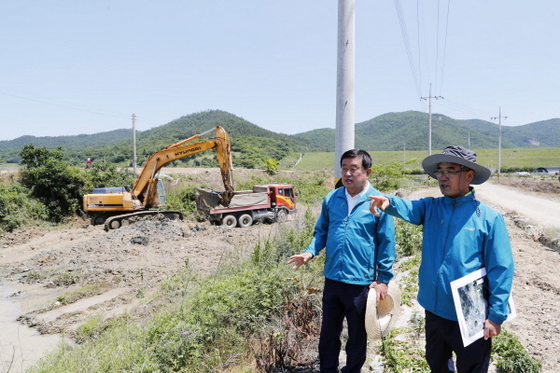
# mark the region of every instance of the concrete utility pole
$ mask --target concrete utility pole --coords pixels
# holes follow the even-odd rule
[[[335,178],[341,177],[340,158],[344,152],[354,148],[355,136],[355,0],[339,0],[338,7],[338,34],[337,57],[337,87],[336,110],[335,154]]]
[[[469,146],[467,146],[470,150],[471,146],[471,141],[472,137],[471,136],[469,131],[467,134],[467,136],[463,137],[467,139],[467,145]]]
[[[133,146],[133,163],[132,161],[133,171],[135,175],[137,172],[137,162],[136,143],[136,136],[135,121],[136,117],[135,114],[132,114],[132,126]]]
[[[403,171],[407,170],[406,169],[406,143],[404,143],[403,148]]]
[[[502,135],[501,120],[502,118],[507,119],[507,116],[502,117],[501,112],[501,107],[499,107],[499,113],[498,117],[493,117],[490,119],[494,120],[498,119],[499,126],[498,147],[498,164],[497,171],[498,179],[499,179],[501,171],[501,149]]]
[[[444,97],[440,96],[432,96],[431,93],[431,88],[432,84],[430,82],[429,96],[427,97],[421,97],[422,101],[428,99],[429,103],[429,120],[428,141],[428,155],[432,155],[432,109],[431,100],[432,98],[439,99]]]

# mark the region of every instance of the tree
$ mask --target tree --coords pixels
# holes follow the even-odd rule
[[[25,167],[22,173],[22,184],[29,189],[31,195],[45,205],[47,210],[48,220],[54,222],[61,222],[67,217],[78,211],[84,191],[85,179],[84,171],[76,167],[71,166],[63,160],[63,154],[61,146],[51,151],[45,147],[36,148],[32,145],[27,145],[21,150],[22,163]]]
[[[265,160],[265,170],[268,174],[273,175],[278,171],[278,167],[280,163],[279,161],[270,158]]]
[[[123,170],[118,170],[115,164],[109,163],[101,162],[99,163],[94,163],[88,172],[89,180],[89,185],[87,189],[106,187],[131,186],[134,180],[134,176],[133,173]]]

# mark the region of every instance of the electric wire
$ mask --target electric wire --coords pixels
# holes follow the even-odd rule
[[[446,23],[444,40],[443,53],[442,63],[441,74],[441,78],[439,86],[439,90],[441,96],[442,95],[443,89],[444,78],[445,70],[446,55],[447,49],[447,40],[449,24],[450,6],[451,0],[448,0],[447,14],[446,19]]]
[[[0,95],[2,95],[14,98],[33,102],[45,105],[53,106],[71,110],[83,112],[96,115],[118,118],[125,120],[129,120],[130,116],[119,113],[93,108],[79,107],[73,104],[54,100],[54,99],[43,96],[37,96],[36,98],[32,98],[29,94],[0,86]],[[138,121],[148,125],[157,126],[162,124],[151,123],[147,121],[137,120]],[[17,93],[7,93],[6,90],[14,91]]]
[[[421,86],[418,72],[417,71],[412,54],[408,33],[401,5],[399,0],[394,0],[394,2],[401,31],[402,36],[405,48],[415,87],[417,91],[418,97],[421,97]]]

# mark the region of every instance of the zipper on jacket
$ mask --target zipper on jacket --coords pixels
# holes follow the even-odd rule
[[[436,281],[435,288],[436,289],[435,296],[435,300],[436,300],[435,304],[436,312],[439,308],[439,290],[438,292],[440,281],[441,275],[445,261],[445,259],[448,254],[446,250],[448,241],[449,241],[450,224],[448,222],[445,234],[445,238],[443,242],[443,251],[441,261],[439,264]],[[453,217],[456,210],[456,199],[451,199],[450,203],[452,208],[452,213],[447,219],[450,223],[453,219]]]

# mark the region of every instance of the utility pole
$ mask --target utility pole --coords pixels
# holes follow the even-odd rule
[[[467,136],[463,137],[467,139],[467,144],[469,145],[467,146],[470,150],[471,146],[471,141],[472,137],[471,136],[469,131],[467,134]]]
[[[502,118],[507,119],[507,116],[502,117],[501,112],[501,107],[499,107],[499,113],[498,117],[492,117],[491,120],[498,120],[499,126],[498,147],[498,165],[497,169],[498,181],[500,176],[501,170],[501,151],[502,133],[501,122]]]
[[[133,171],[136,176],[137,170],[137,162],[136,143],[136,134],[135,123],[136,117],[134,113],[132,115],[132,126],[133,146],[133,163],[132,161]]]
[[[406,169],[406,143],[404,143],[403,146],[403,173]]]
[[[337,55],[337,80],[336,113],[335,150],[335,179],[341,178],[340,158],[344,152],[354,148],[355,136],[355,0],[339,0],[338,5],[338,32]]]
[[[432,84],[430,82],[429,96],[427,97],[421,97],[421,100],[425,100],[428,99],[429,103],[429,121],[428,142],[428,155],[432,155],[432,109],[431,100],[432,98],[437,99],[443,99],[443,97],[441,96],[432,96],[431,93],[431,88]]]

